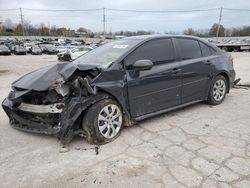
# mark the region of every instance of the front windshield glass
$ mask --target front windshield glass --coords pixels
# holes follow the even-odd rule
[[[16,46],[16,49],[20,50],[24,50],[24,47],[20,46]]]
[[[32,49],[36,50],[40,50],[41,49],[37,46],[33,46]]]
[[[142,40],[128,39],[121,39],[123,40],[119,40],[111,42],[110,42],[92,50],[76,59],[76,60],[72,62],[75,64],[88,64],[97,65],[98,67],[105,68],[109,67],[109,66],[126,52],[129,50],[141,41]]]

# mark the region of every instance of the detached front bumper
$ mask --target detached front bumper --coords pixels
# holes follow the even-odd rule
[[[44,134],[53,135],[57,134],[60,132],[61,128],[59,121],[63,106],[63,104],[61,103],[50,105],[31,105],[24,103],[15,104],[12,100],[11,102],[7,97],[2,103],[2,106],[4,110],[8,116],[10,120],[10,123],[12,127],[17,129],[35,133],[40,133]]]

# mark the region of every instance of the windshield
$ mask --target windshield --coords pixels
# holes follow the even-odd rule
[[[32,49],[35,50],[39,50],[41,49],[37,46],[32,46]]]
[[[140,40],[124,39],[120,40],[119,40],[105,44],[99,47],[92,50],[76,59],[73,63],[78,64],[78,63],[85,64],[90,64],[97,65],[102,68],[106,68],[109,67],[109,66],[126,52],[140,42]]]
[[[24,50],[24,47],[20,46],[16,46],[16,49],[20,50]]]

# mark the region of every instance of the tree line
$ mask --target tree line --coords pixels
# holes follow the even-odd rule
[[[250,26],[246,26],[235,28],[226,28],[222,25],[220,25],[218,36],[221,37],[229,37],[246,36],[250,36]],[[202,37],[216,37],[219,24],[213,24],[211,28],[209,29],[199,30],[195,30],[191,28],[188,29],[183,32],[183,34],[190,35],[192,35]]]
[[[11,19],[6,19],[4,22],[0,23],[0,36],[20,36],[24,34],[26,36],[54,36],[77,37],[91,37],[89,38],[97,37],[103,35],[103,32],[93,32],[87,28],[81,27],[75,30],[69,28],[63,27],[49,26],[42,23],[38,25],[32,25],[29,20],[24,20],[23,27],[21,23],[17,24],[13,23]],[[250,36],[250,26],[246,26],[235,28],[226,28],[222,25],[220,25],[219,33],[219,37],[225,37],[246,36]],[[215,37],[217,33],[217,30],[219,26],[218,24],[213,24],[210,29],[196,30],[192,28],[185,29],[182,34],[203,37]],[[138,31],[124,31],[110,32],[106,33],[106,36],[111,38],[117,35],[126,36],[130,36],[150,34],[155,34],[155,31],[148,31],[140,30]],[[169,32],[164,32],[167,34],[179,34],[181,33]]]

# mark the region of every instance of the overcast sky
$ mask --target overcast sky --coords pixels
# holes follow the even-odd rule
[[[188,0],[10,0],[0,0],[0,9],[24,8],[35,9],[81,9],[104,8],[122,9],[145,10],[151,10],[155,11],[162,10],[182,10],[205,9],[224,7],[229,8],[239,8],[250,9],[250,4],[249,0],[198,0],[194,1]],[[166,31],[180,32],[191,27],[195,29],[205,29],[210,28],[212,24],[218,22],[219,10],[215,10],[206,12],[176,13],[141,13],[108,11],[107,9],[106,14],[107,23],[106,24],[106,31],[133,30],[151,30],[162,33]],[[90,29],[93,31],[102,31],[103,27],[102,20],[102,11],[84,12],[49,12],[37,11],[23,10],[24,19],[29,20],[32,24],[37,25],[42,22],[47,25],[55,25],[58,27],[64,26],[76,29],[82,26]],[[250,12],[243,11],[237,12],[227,11],[223,11],[222,24],[226,27],[237,27],[239,26],[250,25]],[[19,11],[0,11],[1,20],[3,21],[7,18],[11,18],[16,23],[20,21]]]

